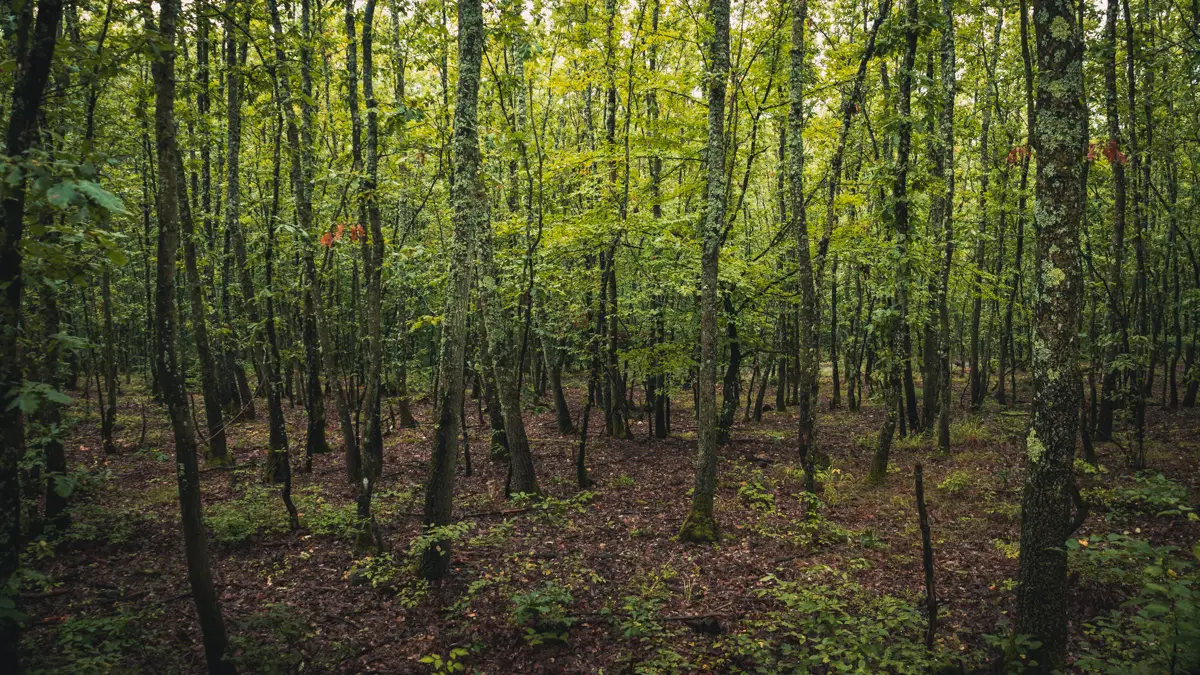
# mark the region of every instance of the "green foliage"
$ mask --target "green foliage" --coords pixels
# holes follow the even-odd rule
[[[569,590],[551,581],[547,581],[539,588],[524,594],[515,594],[512,598],[511,620],[514,625],[524,629],[524,638],[531,647],[549,643],[566,643],[570,627],[578,621],[569,615],[568,610],[574,598]]]
[[[924,649],[923,636],[926,622],[917,608],[905,600],[887,595],[877,595],[853,582],[848,574],[826,570],[826,574],[811,573],[796,582],[783,581],[772,575],[763,578],[755,594],[772,606],[763,617],[748,621],[736,632],[718,641],[716,646],[721,654],[719,667],[733,673],[877,672],[926,675],[935,663],[935,656]]]
[[[542,496],[521,494],[514,495],[513,499],[514,505],[533,509],[538,520],[552,526],[560,527],[568,524],[570,513],[585,513],[588,506],[595,498],[596,494],[592,491],[584,490],[562,499],[547,495]]]
[[[106,674],[153,672],[142,668],[143,663],[153,663],[164,656],[160,651],[159,642],[151,638],[146,628],[155,624],[162,616],[162,607],[138,609],[122,604],[116,614],[104,616],[77,615],[69,617],[56,628],[55,639],[58,651],[52,656],[52,666],[32,670],[35,674],[108,675]]]
[[[450,675],[454,673],[458,673],[465,672],[466,665],[461,660],[470,655],[469,651],[465,649],[456,647],[451,649],[445,657],[435,653],[427,655],[418,660],[419,662],[430,666],[433,675]]]
[[[1191,673],[1200,667],[1200,581],[1193,558],[1200,559],[1200,545],[1183,552],[1172,546],[1155,546],[1145,541],[1118,534],[1067,540],[1071,563],[1090,577],[1126,585],[1134,590],[1120,607],[1100,615],[1084,625],[1082,653],[1075,665],[1087,672],[1123,674]]]
[[[273,675],[296,672],[302,663],[303,656],[296,646],[304,639],[309,637],[307,625],[297,617],[296,609],[285,604],[274,603],[266,605],[265,610],[231,622],[230,641],[233,651],[232,659],[240,672]]]
[[[1119,516],[1127,516],[1131,514],[1142,514],[1158,516],[1173,516],[1186,515],[1191,519],[1195,519],[1194,509],[1189,502],[1189,491],[1186,487],[1158,473],[1150,472],[1140,472],[1134,478],[1134,485],[1105,488],[1099,487],[1085,491],[1084,496],[1091,504],[1109,508]]]
[[[204,521],[217,542],[229,545],[241,545],[255,535],[286,532],[288,525],[283,505],[276,493],[258,485],[248,486],[243,494],[229,501],[208,505],[205,509]]]
[[[63,536],[63,540],[68,542],[83,543],[87,542],[111,545],[124,545],[131,541],[138,526],[148,522],[146,516],[134,511],[88,503],[74,504],[70,509],[72,515],[70,528]]]
[[[463,540],[475,527],[475,521],[460,521],[446,525],[427,528],[410,542],[408,555],[411,560],[416,561],[428,549],[436,546],[441,542],[453,542]]]
[[[955,446],[975,446],[984,444],[991,440],[991,434],[980,418],[972,416],[968,418],[953,421],[950,426],[950,445]]]
[[[774,512],[775,506],[774,483],[760,470],[754,470],[749,477],[741,482],[738,488],[739,498],[750,508],[766,512]]]
[[[972,486],[974,482],[974,478],[970,472],[963,470],[955,470],[945,479],[937,485],[937,489],[950,495],[961,495],[968,491]]]

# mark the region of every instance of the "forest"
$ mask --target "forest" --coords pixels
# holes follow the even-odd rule
[[[1200,0],[0,0],[0,456],[0,672],[39,674],[174,673],[591,673],[1200,674]]]

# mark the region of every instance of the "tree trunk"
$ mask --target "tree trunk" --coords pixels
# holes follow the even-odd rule
[[[1104,148],[1113,176],[1113,223],[1110,235],[1110,260],[1108,286],[1110,347],[1106,356],[1107,364],[1102,384],[1100,407],[1096,433],[1097,440],[1108,440],[1112,438],[1114,413],[1117,406],[1116,400],[1119,374],[1114,363],[1120,352],[1121,341],[1115,338],[1125,331],[1122,306],[1124,299],[1123,280],[1124,238],[1126,226],[1127,194],[1124,156],[1121,149],[1121,132],[1117,91],[1116,50],[1116,30],[1117,14],[1120,9],[1120,0],[1109,0],[1104,31],[1104,49],[1105,107],[1109,137]]]
[[[478,94],[484,39],[481,0],[460,0],[458,4],[459,20],[459,75],[454,113],[453,142],[455,179],[451,188],[451,202],[454,230],[450,251],[450,277],[443,316],[438,379],[442,384],[435,402],[433,444],[430,472],[424,498],[424,523],[427,530],[451,523],[459,427],[461,422],[461,404],[467,308],[471,274],[471,251],[476,233],[486,226],[488,197],[481,175],[482,164],[477,127]],[[450,541],[442,538],[423,551],[419,570],[425,579],[437,579],[448,575],[450,563]]]
[[[1034,137],[1037,158],[1036,195],[1038,214],[1036,298],[1034,321],[1033,377],[1034,399],[1027,448],[1029,471],[1022,506],[1021,552],[1015,633],[1036,638],[1042,645],[1029,656],[1038,662],[1039,673],[1065,669],[1067,640],[1067,557],[1064,544],[1069,534],[1073,461],[1078,431],[1079,407],[1078,322],[1082,284],[1078,253],[1084,194],[1079,173],[1085,161],[1081,130],[1084,118],[1083,73],[1083,33],[1070,0],[1036,0],[1034,8],[1038,61],[1037,116],[1046,123]]]
[[[697,448],[695,484],[690,512],[680,530],[679,536],[682,541],[713,542],[718,539],[718,526],[713,514],[716,485],[716,427],[717,419],[715,386],[717,370],[718,265],[722,232],[725,224],[726,184],[724,121],[726,92],[730,63],[730,0],[709,0],[709,19],[714,30],[709,44],[708,101],[708,136],[705,156],[706,178],[706,202],[700,225],[701,260],[699,309],[700,319],[700,360],[696,385],[698,393]]]
[[[161,49],[152,65],[155,93],[155,119],[157,162],[161,184],[158,203],[159,226],[156,293],[156,364],[174,435],[185,552],[192,595],[197,610],[208,669],[212,674],[237,672],[230,660],[229,646],[218,598],[210,570],[206,534],[203,523],[197,453],[182,374],[178,368],[176,328],[178,324],[174,299],[179,238],[179,198],[181,191],[176,144],[174,112],[175,101],[174,52],[170,49]],[[166,45],[173,45],[178,9],[177,0],[162,0],[158,37]]]
[[[2,231],[0,238],[0,288],[4,289],[0,315],[0,587],[6,588],[20,566],[21,537],[19,464],[24,452],[24,426],[19,407],[12,405],[22,386],[22,368],[18,344],[23,284],[21,275],[26,183],[22,179],[4,191]],[[63,6],[62,0],[40,0],[37,4],[37,17],[30,34],[29,21],[20,25],[14,44],[29,47],[29,53],[15,53],[16,69],[6,136],[5,155],[19,162],[38,140],[39,112],[53,57]],[[19,672],[20,624],[7,616],[0,619],[0,671]]]
[[[896,279],[891,322],[891,344],[884,375],[886,418],[881,427],[876,450],[868,478],[871,483],[885,482],[892,437],[898,417],[897,409],[900,404],[904,360],[907,356],[904,346],[908,320],[907,316],[909,273],[908,249],[909,221],[908,175],[910,159],[912,122],[911,117],[911,95],[918,37],[918,9],[916,0],[905,0],[905,50],[899,76],[897,153],[892,195],[893,210],[894,246],[896,250]]]

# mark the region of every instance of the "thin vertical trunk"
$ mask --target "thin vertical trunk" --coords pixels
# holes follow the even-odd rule
[[[911,97],[918,37],[918,9],[916,0],[905,0],[905,50],[899,75],[898,94],[898,134],[896,160],[892,194],[893,243],[896,259],[895,288],[890,330],[891,343],[884,376],[886,416],[879,433],[878,442],[868,478],[870,482],[883,483],[886,479],[890,448],[898,417],[903,376],[904,344],[907,331],[908,288],[909,280],[908,243],[909,229],[908,176],[910,158],[912,123],[911,116]]]
[[[815,480],[813,458],[816,451],[815,431],[819,328],[818,319],[817,272],[814,268],[808,233],[803,174],[805,155],[803,136],[805,121],[804,87],[806,62],[806,42],[807,0],[793,0],[791,4],[792,16],[791,24],[792,40],[789,74],[789,105],[787,122],[788,140],[786,169],[789,181],[788,208],[791,218],[790,227],[795,238],[798,279],[800,293],[797,361],[799,378],[797,451],[805,472],[805,489],[815,493]],[[836,184],[830,183],[830,194],[836,190]],[[840,173],[840,156],[836,156],[837,168]],[[865,69],[865,57],[860,72]]]
[[[208,433],[207,441],[209,448],[207,459],[215,464],[222,465],[232,463],[234,459],[227,448],[217,370],[210,345],[203,291],[197,260],[194,222],[186,193],[186,185],[180,180],[180,211],[184,250],[185,279],[192,320],[192,331],[201,373],[202,390]],[[177,165],[175,170],[180,177],[184,175],[182,156],[176,152]]]
[[[207,538],[201,518],[202,510],[196,445],[189,417],[183,375],[178,366],[176,329],[178,324],[174,297],[179,239],[180,199],[181,192],[174,113],[175,99],[174,51],[163,48],[152,66],[155,89],[155,121],[157,162],[161,185],[158,202],[159,225],[156,292],[156,319],[157,337],[156,364],[174,435],[185,553],[192,596],[197,610],[209,673],[232,673],[237,671],[230,660],[229,646],[218,598],[213,582],[207,548]],[[177,0],[162,0],[158,36],[164,44],[171,45],[174,40],[178,7]]]
[[[942,104],[939,122],[939,143],[944,154],[945,188],[941,213],[943,245],[944,249],[938,293],[938,342],[937,349],[939,382],[938,387],[938,449],[942,454],[949,453],[949,433],[951,409],[950,336],[949,286],[954,250],[953,238],[954,232],[953,222],[955,177],[954,164],[954,109],[957,71],[952,0],[942,0],[943,30],[941,50]],[[1003,14],[1001,9],[996,34],[998,39]]]
[[[1113,177],[1113,223],[1110,235],[1110,265],[1108,273],[1108,287],[1110,346],[1106,355],[1107,365],[1102,383],[1100,407],[1095,438],[1102,441],[1112,439],[1114,413],[1117,406],[1117,389],[1119,385],[1119,374],[1113,363],[1120,353],[1120,343],[1115,337],[1125,331],[1122,306],[1124,297],[1123,280],[1124,245],[1127,209],[1127,192],[1124,155],[1122,149],[1122,142],[1117,89],[1116,50],[1116,24],[1121,0],[1109,0],[1104,31],[1103,63],[1105,84],[1105,107],[1108,135],[1104,150],[1105,156],[1109,161]]]
[[[726,90],[730,64],[730,0],[709,0],[709,18],[713,31],[709,47],[709,70],[707,74],[708,104],[708,136],[705,154],[706,182],[706,202],[699,229],[701,257],[699,310],[700,318],[700,360],[696,385],[698,394],[697,451],[694,492],[690,512],[680,529],[679,538],[684,541],[711,542],[718,539],[718,526],[713,514],[716,485],[716,384],[717,364],[718,265],[722,232],[725,223],[726,183],[724,124]]]

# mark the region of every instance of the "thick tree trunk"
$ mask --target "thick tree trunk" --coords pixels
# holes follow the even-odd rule
[[[716,485],[716,464],[717,419],[715,386],[717,370],[718,265],[722,232],[725,222],[727,180],[726,176],[724,123],[726,91],[730,65],[730,5],[729,0],[710,0],[708,18],[714,30],[709,44],[708,101],[708,135],[705,156],[706,178],[706,202],[699,229],[701,257],[699,310],[700,318],[700,360],[696,385],[698,394],[697,449],[694,492],[690,512],[680,529],[679,538],[685,541],[712,542],[718,539],[718,526],[713,514]]]
[[[460,0],[458,4],[459,20],[459,75],[453,125],[454,181],[450,192],[454,229],[450,252],[450,282],[447,290],[443,317],[438,380],[443,384],[435,401],[433,443],[430,474],[426,485],[424,505],[424,522],[427,530],[449,524],[452,518],[453,490],[457,457],[457,441],[461,417],[462,376],[466,331],[466,320],[471,274],[471,251],[476,233],[486,227],[488,197],[481,175],[482,164],[477,127],[478,94],[484,39],[481,0]],[[448,575],[450,563],[450,541],[442,538],[423,552],[419,570],[425,579],[438,579]]]
[[[7,587],[20,565],[21,538],[19,465],[24,452],[24,429],[22,415],[12,399],[20,392],[23,376],[18,343],[23,289],[21,240],[24,232],[26,185],[23,180],[7,189],[3,198],[0,243],[0,287],[3,291],[3,302],[0,306],[0,586]],[[37,17],[30,34],[29,22],[22,24],[14,45],[29,45],[29,53],[16,52],[16,70],[6,137],[5,155],[20,162],[37,141],[39,112],[53,57],[63,6],[61,0],[40,0],[37,4]],[[0,671],[19,673],[20,625],[10,617],[0,618]]]
[[[1071,0],[1036,0],[1034,8],[1038,61],[1037,116],[1046,122],[1036,134],[1038,227],[1033,362],[1034,403],[1027,443],[1029,471],[1023,499],[1019,581],[1015,633],[1034,637],[1042,645],[1030,655],[1038,664],[1038,671],[1047,673],[1065,668],[1067,640],[1067,558],[1064,541],[1069,537],[1073,458],[1078,434],[1079,404],[1078,324],[1082,283],[1078,255],[1084,200],[1080,172],[1085,162],[1081,128],[1084,118],[1083,71],[1083,34]]]

